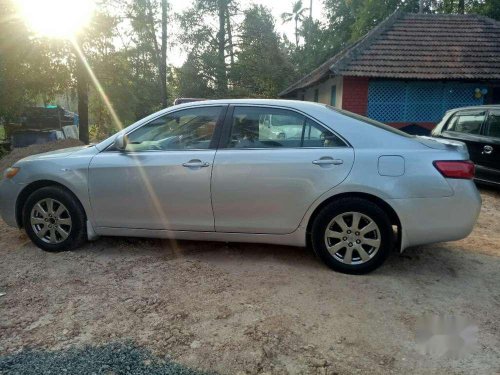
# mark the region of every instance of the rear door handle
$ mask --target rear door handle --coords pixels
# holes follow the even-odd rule
[[[489,145],[485,145],[483,148],[483,154],[491,154],[493,151],[493,147]]]
[[[201,168],[210,166],[211,165],[207,162],[202,162],[201,160],[195,159],[196,160],[191,160],[188,162],[182,164],[183,167],[192,168]]]
[[[339,165],[343,164],[343,160],[339,159],[335,159],[327,158],[329,159],[324,158],[326,159],[320,159],[312,161],[313,164],[318,165]]]

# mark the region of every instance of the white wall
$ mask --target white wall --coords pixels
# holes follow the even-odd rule
[[[336,108],[342,108],[342,100],[343,80],[343,76],[335,76],[317,85],[311,87],[306,90],[304,94],[304,100],[309,101],[314,101],[314,95],[315,89],[319,89],[318,94],[319,102],[330,105],[331,101],[331,90],[332,86],[336,86]],[[302,99],[302,93],[299,93],[298,99]]]

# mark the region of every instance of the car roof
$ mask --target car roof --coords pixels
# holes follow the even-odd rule
[[[448,110],[447,113],[452,113],[463,110],[490,109],[500,109],[500,104],[487,104],[489,105],[470,106],[455,108]]]
[[[175,106],[178,108],[187,108],[192,106],[209,105],[228,105],[232,104],[235,105],[239,104],[242,105],[246,104],[253,105],[265,105],[280,106],[298,109],[309,109],[313,108],[324,107],[325,105],[320,103],[305,101],[296,100],[280,99],[218,99],[214,100],[205,100],[180,104]]]

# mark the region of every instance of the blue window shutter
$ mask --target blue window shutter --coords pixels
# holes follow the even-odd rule
[[[439,122],[447,110],[458,107],[478,105],[483,104],[483,97],[477,99],[474,95],[476,88],[483,89],[484,84],[454,81],[370,81],[368,96],[368,117],[384,122]]]

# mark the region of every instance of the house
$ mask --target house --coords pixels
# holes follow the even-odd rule
[[[373,118],[399,128],[410,127],[414,131],[432,129],[448,109],[464,106],[496,103],[500,103],[500,22],[478,15],[413,14],[396,11],[354,44],[339,53],[279,94],[283,98],[320,102]]]

